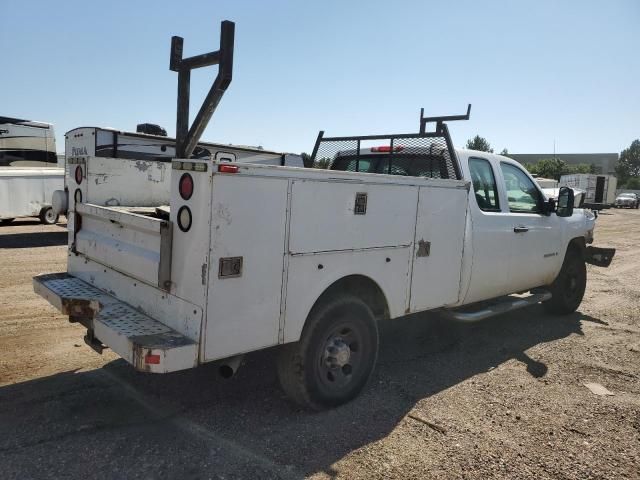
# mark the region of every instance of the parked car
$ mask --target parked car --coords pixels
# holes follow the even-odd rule
[[[636,193],[621,193],[616,197],[615,202],[615,208],[634,208],[638,209],[640,205],[640,199]]]

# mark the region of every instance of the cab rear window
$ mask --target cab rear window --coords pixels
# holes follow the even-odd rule
[[[402,155],[394,154],[391,160],[388,156],[376,154],[377,155],[361,155],[359,159],[354,156],[343,156],[336,158],[331,167],[332,170],[337,170],[370,173],[386,174],[408,176],[434,178],[449,178],[447,167],[444,157],[437,155]]]

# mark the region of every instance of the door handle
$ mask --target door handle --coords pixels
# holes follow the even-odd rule
[[[517,226],[512,230],[516,233],[525,233],[529,231],[529,228],[525,226]]]

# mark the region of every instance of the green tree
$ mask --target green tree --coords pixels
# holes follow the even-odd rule
[[[504,156],[509,157],[509,153],[507,148],[504,148],[500,153],[500,155]]]
[[[312,163],[311,157],[308,153],[304,152],[303,151],[300,155],[302,159],[304,167],[309,168],[311,168],[313,165],[313,161]]]
[[[318,160],[316,160],[313,164],[313,168],[323,169],[327,169],[331,166],[332,160],[331,158],[322,158]]]
[[[640,190],[640,177],[632,177],[627,180],[624,188],[632,190]]]
[[[546,178],[553,178],[557,180],[563,175],[569,173],[570,169],[566,162],[557,158],[551,158],[547,159],[542,159],[534,164],[529,164],[525,166],[530,173]]]
[[[493,153],[491,146],[488,141],[484,138],[478,135],[468,140],[466,144],[466,148],[468,149],[487,152]]]
[[[636,139],[631,143],[630,147],[622,151],[616,168],[616,173],[621,184],[626,184],[631,179],[640,177],[640,140]]]
[[[568,171],[565,173],[581,173],[586,174],[597,173],[596,170],[596,166],[593,164],[578,164],[576,165],[569,165],[568,167]]]

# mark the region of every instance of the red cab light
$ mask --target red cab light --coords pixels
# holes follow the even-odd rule
[[[240,168],[236,165],[225,164],[221,164],[219,165],[218,166],[218,172],[225,173],[238,173],[239,169]]]
[[[179,181],[179,191],[180,195],[184,200],[188,200],[192,197],[194,189],[194,182],[192,176],[188,173],[183,173]]]
[[[75,175],[74,173],[76,183],[79,184],[81,184],[83,177],[83,173],[82,166],[78,165],[75,170]]]
[[[371,147],[371,152],[385,153],[389,153],[392,151],[391,146],[379,146],[377,147]],[[402,151],[405,148],[402,146],[396,146],[392,148],[394,152]]]
[[[160,355],[158,354],[147,354],[144,358],[145,364],[160,364]]]

